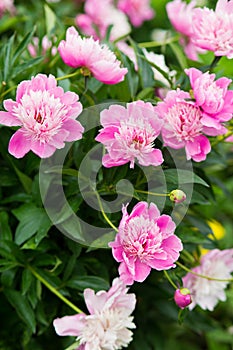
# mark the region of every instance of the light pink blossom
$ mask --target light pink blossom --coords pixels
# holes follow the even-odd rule
[[[192,101],[188,101],[192,98],[188,93],[178,89],[175,91],[169,91],[163,102],[159,102],[155,108],[160,117],[164,122],[162,129],[162,136],[165,146],[168,146],[174,149],[178,149],[185,148],[187,160],[192,159],[198,162],[205,160],[207,155],[211,149],[210,143],[208,139],[203,133],[203,127],[202,121],[203,115],[201,109]]]
[[[115,7],[112,0],[98,0],[98,6],[96,6],[96,0],[86,0],[84,7],[85,14],[78,14],[75,19],[76,24],[85,35],[92,36],[96,39],[101,39],[105,38],[107,31],[108,27],[112,24],[112,28],[110,34],[110,40],[112,41],[117,39],[130,33],[131,29],[126,15],[119,10]]]
[[[138,27],[142,25],[144,21],[149,20],[150,20],[154,17],[155,13],[151,7],[150,6],[150,0],[119,0],[117,5],[120,10],[127,14],[133,26]]]
[[[82,106],[78,99],[78,95],[73,92],[64,92],[62,88],[57,86],[57,81],[53,75],[45,76],[47,75],[39,74],[30,80],[24,81],[19,84],[16,95],[16,101],[9,99],[4,101],[4,107],[8,112],[0,111],[0,124],[11,126],[20,126],[20,129],[16,131],[9,141],[9,152],[17,158],[21,158],[31,150],[41,158],[49,157],[54,153],[56,149],[62,149],[65,145],[64,141],[69,142],[81,139],[83,130],[84,130],[80,123],[75,119],[82,112]]]
[[[1,0],[0,3],[0,18],[2,17],[5,12],[9,12],[10,14],[14,14],[15,12],[14,0]]]
[[[42,38],[41,47],[41,51],[40,48],[40,42],[38,37],[33,37],[32,41],[33,42],[28,45],[28,50],[31,56],[34,57],[35,57],[41,54],[42,55],[46,55],[49,50],[51,51],[51,55],[53,56],[57,53],[57,49],[53,44],[51,40],[50,41],[47,35],[46,35]]]
[[[137,102],[128,103],[125,107],[118,105],[111,105],[110,108],[102,111],[100,120],[103,127],[96,138],[96,140],[104,144],[108,152],[103,158],[102,162],[105,167],[111,167],[125,164],[130,162],[130,167],[134,168],[135,159],[137,159],[140,164],[144,166],[152,165],[157,166],[163,162],[162,154],[160,150],[153,147],[153,143],[159,134],[162,126],[162,122],[157,115],[152,104],[141,101],[135,101]]]
[[[185,73],[189,76],[191,86],[196,103],[203,111],[203,115],[201,121],[203,125],[203,132],[208,135],[217,135],[227,133],[227,129],[220,123],[227,121],[231,119],[233,115],[233,90],[227,90],[232,80],[225,77],[221,77],[215,81],[215,74],[211,74],[207,72],[203,73],[199,70],[195,68],[185,69]]]
[[[154,203],[139,202],[134,207],[130,215],[127,212],[127,207],[123,207],[123,214],[116,237],[114,242],[110,242],[109,245],[112,249],[113,255],[117,262],[120,262],[119,271],[120,277],[126,284],[131,285],[134,281],[143,282],[147,277],[152,269],[161,270],[166,270],[176,266],[174,263],[179,257],[179,253],[183,248],[181,241],[174,233],[175,225],[170,216],[166,215],[161,215],[157,207]]]
[[[226,301],[226,296],[224,291],[229,283],[228,281],[217,281],[204,278],[195,275],[189,272],[183,279],[183,286],[189,289],[191,293],[192,299],[192,303],[188,306],[191,311],[197,304],[203,309],[212,311],[219,301]],[[221,250],[215,249],[208,252],[201,257],[200,265],[192,269],[193,272],[212,278],[223,279],[230,279],[233,271],[233,249]]]
[[[68,27],[66,34],[66,41],[62,40],[59,45],[58,48],[59,53],[65,64],[74,68],[82,67],[88,69],[95,78],[100,81],[106,84],[116,84],[124,80],[124,77],[128,70],[120,67],[121,62],[117,60],[115,54],[105,45],[100,45],[98,40],[96,41],[92,38],[81,38],[78,33],[74,27]]]
[[[178,32],[182,34],[182,36],[180,39],[180,43],[184,48],[185,54],[186,52],[187,57],[193,60],[198,60],[198,53],[202,53],[205,51],[194,45],[192,41],[193,32],[192,23],[192,19],[194,8],[196,5],[196,1],[192,0],[189,4],[181,0],[174,0],[166,4],[167,15],[170,21],[173,26]]]
[[[233,0],[218,0],[215,11],[206,7],[202,8],[196,8],[193,12],[193,25],[192,42],[197,46],[203,49],[209,50],[214,52],[215,56],[226,56],[230,59],[233,58]]]
[[[85,313],[55,319],[53,323],[57,334],[63,336],[76,336],[80,343],[78,350],[106,350],[104,349],[115,350],[128,346],[132,339],[132,332],[130,329],[136,328],[131,315],[135,307],[136,301],[135,294],[127,294],[128,290],[122,281],[117,277],[113,282],[112,287],[107,291],[100,291],[95,294],[92,289],[85,289],[84,296],[89,315],[83,314]]]

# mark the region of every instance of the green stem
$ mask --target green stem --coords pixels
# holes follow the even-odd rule
[[[146,191],[140,190],[136,190],[135,188],[135,192],[146,194],[156,196],[169,196],[169,194],[165,194],[153,192]]]
[[[17,87],[17,85],[15,85],[5,91],[1,94],[1,99],[3,97],[13,90],[15,90]]]
[[[176,291],[178,288],[175,283],[174,283],[169,275],[165,269],[164,271],[163,271],[165,276],[170,283],[175,289]]]
[[[54,294],[70,307],[77,313],[83,313],[83,311],[81,310],[71,302],[65,297],[47,281],[31,266],[29,264],[27,267],[36,278],[43,284]]]
[[[179,40],[179,36],[174,36],[174,37],[166,39],[166,40],[159,42],[158,41],[146,42],[139,43],[138,46],[141,48],[151,48],[155,47],[162,46],[169,44],[173,42],[175,42]]]
[[[232,282],[233,280],[233,278],[228,279],[224,279],[216,278],[200,274],[197,273],[188,268],[182,264],[178,261],[176,261],[176,264],[180,267],[187,272],[188,272],[199,277],[209,280],[221,282]]]
[[[233,131],[230,131],[224,135],[218,137],[216,141],[211,144],[212,147],[227,139],[229,137],[233,135]]]
[[[77,75],[81,74],[80,71],[81,70],[78,70],[73,73],[68,74],[60,77],[57,77],[56,80],[58,81],[71,78]]]
[[[215,56],[212,62],[209,67],[209,70],[210,72],[215,68],[222,57],[223,56]]]
[[[100,197],[98,193],[98,192],[95,191],[96,196],[99,204],[100,210],[104,218],[109,225],[117,232],[118,232],[118,230],[116,226],[112,223],[110,219],[109,219],[104,211],[103,205],[102,205]]]

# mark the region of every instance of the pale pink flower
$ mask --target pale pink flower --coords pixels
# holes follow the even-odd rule
[[[162,122],[157,115],[152,104],[141,101],[135,101],[137,102],[128,103],[125,107],[118,105],[111,105],[110,108],[102,111],[100,120],[103,127],[96,138],[96,140],[104,144],[108,152],[103,158],[102,162],[105,167],[119,166],[130,162],[130,168],[134,167],[135,160],[137,159],[139,164],[146,166],[152,165],[157,166],[163,162],[161,150],[153,148],[153,143],[159,134],[162,126]]]
[[[198,53],[202,53],[205,52],[198,47],[193,44],[192,40],[193,32],[192,23],[192,19],[194,8],[196,5],[196,1],[192,0],[189,4],[180,0],[174,0],[166,4],[167,15],[170,21],[173,26],[178,32],[182,34],[182,36],[180,39],[180,43],[184,48],[185,54],[186,52],[187,57],[193,60],[198,60]]]
[[[157,207],[154,203],[139,202],[134,207],[130,215],[127,212],[127,206],[122,209],[123,214],[116,237],[114,242],[110,242],[109,245],[112,249],[113,255],[117,262],[120,262],[119,271],[120,277],[126,284],[131,285],[134,281],[143,282],[147,277],[152,269],[161,270],[166,270],[176,266],[174,263],[179,257],[179,253],[183,248],[181,241],[174,233],[175,229],[175,224],[169,215],[161,215]]]
[[[196,8],[193,12],[193,27],[192,40],[195,45],[203,49],[209,50],[214,52],[215,56],[226,56],[230,59],[233,58],[233,0],[218,0],[215,11],[206,7],[202,8]]]
[[[183,286],[189,289],[191,293],[192,299],[192,303],[188,306],[191,311],[197,304],[203,309],[212,311],[219,301],[226,301],[226,296],[224,291],[229,283],[228,281],[216,281],[200,277],[195,275],[189,272],[183,279]],[[231,274],[233,271],[233,249],[221,250],[215,249],[208,252],[201,257],[200,265],[192,269],[193,272],[212,278],[223,279],[231,279]]]
[[[31,150],[41,158],[49,157],[54,153],[56,149],[62,149],[65,145],[64,141],[69,142],[81,139],[84,130],[81,124],[75,119],[82,112],[82,106],[78,99],[78,95],[73,92],[64,92],[62,88],[57,86],[57,81],[53,75],[45,76],[47,75],[39,74],[30,80],[24,81],[19,84],[16,94],[16,101],[9,99],[4,101],[4,107],[8,112],[0,111],[0,124],[11,126],[20,126],[20,129],[16,131],[9,141],[9,152],[17,158],[21,158]]]
[[[119,0],[117,5],[120,10],[127,14],[133,26],[138,27],[142,25],[144,21],[149,20],[150,20],[155,17],[155,13],[153,10],[150,6],[150,0]]]
[[[100,45],[98,40],[96,41],[92,38],[81,38],[78,33],[74,27],[68,27],[66,34],[66,41],[62,40],[59,45],[58,48],[59,53],[65,64],[74,68],[78,68],[80,67],[87,68],[96,79],[106,84],[116,84],[124,80],[124,77],[128,70],[120,67],[121,62],[117,60],[115,54],[105,45]]]
[[[189,77],[192,90],[197,105],[202,109],[203,113],[201,121],[203,125],[203,132],[208,135],[217,135],[227,133],[227,129],[220,123],[227,121],[231,119],[233,115],[233,90],[227,90],[232,80],[225,77],[221,77],[215,81],[215,74],[211,74],[207,72],[203,73],[199,70],[195,68],[185,69],[185,72]]]
[[[15,12],[14,0],[1,0],[0,3],[0,18],[2,17],[5,12],[9,12],[10,14],[14,14]]]
[[[189,101],[192,97],[186,92],[178,89],[175,91],[169,91],[163,102],[159,102],[155,108],[160,117],[164,122],[162,129],[162,136],[165,146],[168,146],[174,149],[178,149],[185,148],[187,160],[192,159],[198,162],[205,160],[207,155],[211,149],[210,143],[207,137],[203,133],[203,128],[202,119],[203,115],[201,109],[193,101]]]
[[[40,42],[38,37],[33,37],[32,41],[33,42],[28,45],[28,50],[31,56],[34,57],[35,57],[41,54],[42,55],[46,55],[49,50],[51,51],[51,55],[53,56],[57,53],[57,49],[53,44],[51,40],[50,41],[47,35],[46,35],[42,38],[41,47],[41,51],[40,48]]]
[[[130,33],[131,29],[126,15],[119,10],[115,7],[112,0],[98,0],[98,6],[96,6],[96,0],[86,0],[85,2],[84,9],[85,13],[77,15],[75,21],[76,24],[85,35],[92,36],[96,39],[101,39],[105,38],[107,32],[108,26],[112,25],[110,36],[111,41],[115,40]]]
[[[85,313],[55,319],[53,323],[57,334],[61,336],[76,336],[80,343],[78,350],[116,350],[128,346],[132,339],[132,333],[131,329],[135,328],[131,314],[135,308],[136,301],[135,294],[127,294],[128,289],[120,279],[116,278],[108,292],[104,291],[100,291],[95,294],[92,289],[85,289],[84,296],[89,315],[83,314]]]

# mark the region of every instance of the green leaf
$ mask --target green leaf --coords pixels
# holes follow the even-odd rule
[[[175,43],[169,43],[169,45],[171,48],[177,59],[179,64],[182,69],[183,70],[188,67],[188,64],[187,59],[184,53],[179,44]]]
[[[29,194],[31,193],[32,185],[32,180],[25,174],[19,170],[11,159],[12,158],[8,158],[10,159],[10,162],[14,169],[17,175],[25,190],[27,194]]]
[[[166,181],[176,185],[179,186],[180,184],[191,183],[195,183],[200,184],[204,186],[209,187],[209,185],[201,178],[193,172],[188,170],[180,169],[169,169],[164,171],[164,174],[166,178]]]
[[[6,45],[5,49],[4,66],[3,79],[6,83],[8,81],[8,77],[12,66],[11,58],[12,54],[12,49],[15,37],[14,34],[9,40]]]
[[[27,47],[31,40],[35,32],[35,26],[32,30],[24,36],[24,37],[17,47],[14,53],[12,61],[12,65],[14,65],[14,64],[23,52]]]
[[[56,16],[50,7],[46,4],[44,6],[45,13],[46,27],[47,34],[50,34],[53,29],[54,29],[56,21]]]
[[[13,290],[8,289],[4,289],[4,294],[8,300],[10,304],[14,307],[18,315],[27,326],[33,334],[36,330],[36,323],[35,316],[33,310],[25,297],[20,292]]]
[[[66,283],[66,286],[71,287],[69,288],[77,289],[82,291],[87,288],[90,288],[96,291],[109,289],[109,283],[105,280],[102,278],[94,276],[78,276],[77,278],[71,279]]]
[[[12,234],[11,229],[8,223],[8,214],[5,212],[0,212],[0,235],[1,239],[6,240],[12,240]]]
[[[31,286],[32,282],[34,278],[34,277],[29,269],[24,269],[22,273],[22,280],[21,285],[22,295],[25,295]]]
[[[44,56],[40,56],[42,57],[31,58],[33,59],[28,60],[25,62],[21,64],[16,66],[13,70],[12,75],[12,79],[16,78],[18,75],[24,73],[29,69],[37,65],[43,61],[44,60]]]

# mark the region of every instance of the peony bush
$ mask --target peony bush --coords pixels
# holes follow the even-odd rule
[[[232,349],[233,287],[233,219],[232,214],[233,176],[233,82],[232,54],[233,50],[233,0],[204,1],[162,0],[98,0],[42,0],[36,1],[2,0],[0,6],[0,235],[0,319],[0,350],[111,350],[172,349],[177,350]]]

